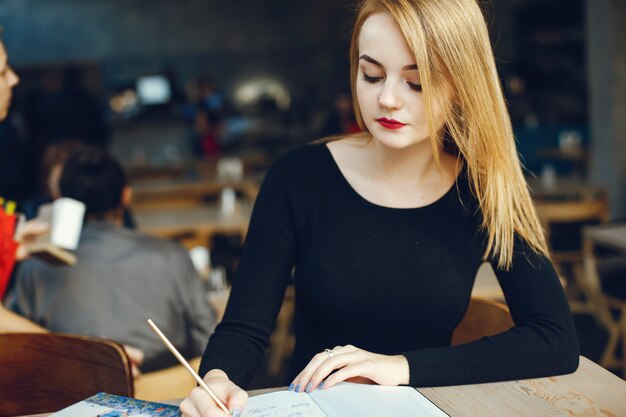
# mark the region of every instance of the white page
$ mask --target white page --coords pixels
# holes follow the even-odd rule
[[[324,412],[330,417],[449,417],[446,413],[441,410],[415,389],[410,387],[393,387],[347,383],[342,383],[325,390],[317,390],[309,394]]]
[[[296,393],[292,391],[280,391],[249,398],[243,411],[242,417],[327,417],[306,393]]]
[[[81,401],[62,410],[58,412],[51,415],[50,417],[96,417],[100,415],[105,414],[115,410],[112,408],[107,406],[103,406],[91,403],[85,401]]]

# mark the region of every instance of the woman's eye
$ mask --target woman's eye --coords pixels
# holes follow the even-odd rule
[[[383,77],[379,76],[370,76],[364,73],[363,75],[363,79],[367,82],[372,84],[382,80]]]
[[[411,89],[416,90],[414,91],[421,92],[422,90],[422,85],[417,83],[407,82],[407,83]]]

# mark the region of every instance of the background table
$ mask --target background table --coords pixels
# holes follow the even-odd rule
[[[186,236],[192,237],[195,244],[207,245],[213,235],[217,233],[235,233],[245,237],[249,223],[252,205],[237,203],[234,212],[227,214],[222,212],[218,205],[210,205],[172,208],[135,210],[134,214],[139,230],[150,235],[184,241]]]
[[[583,230],[584,238],[588,240],[595,245],[603,245],[622,252],[626,254],[626,223],[620,223],[616,224],[610,224],[594,226],[588,226]]]
[[[224,188],[231,188],[245,196],[248,200],[253,201],[258,193],[262,177],[257,176],[234,180],[217,178],[209,179],[168,179],[149,181],[140,181],[132,184],[133,194],[133,207],[138,208],[144,207],[181,206],[191,206],[199,204],[204,200],[211,197],[216,197]]]

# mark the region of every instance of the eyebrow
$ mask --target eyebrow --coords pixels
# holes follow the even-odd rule
[[[359,60],[363,59],[364,60],[373,64],[381,68],[385,67],[379,62],[368,55],[364,54],[359,57]],[[416,64],[410,64],[412,65],[407,65],[402,68],[403,71],[413,70],[417,70],[418,68]]]

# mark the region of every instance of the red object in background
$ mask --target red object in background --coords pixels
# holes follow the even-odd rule
[[[204,156],[212,156],[219,155],[220,151],[216,136],[212,134],[206,134],[201,137],[201,143],[202,151]]]
[[[18,246],[17,242],[14,241],[15,225],[18,218],[14,215],[7,215],[0,206],[0,299],[3,297],[7,288],[15,262],[15,256]]]

